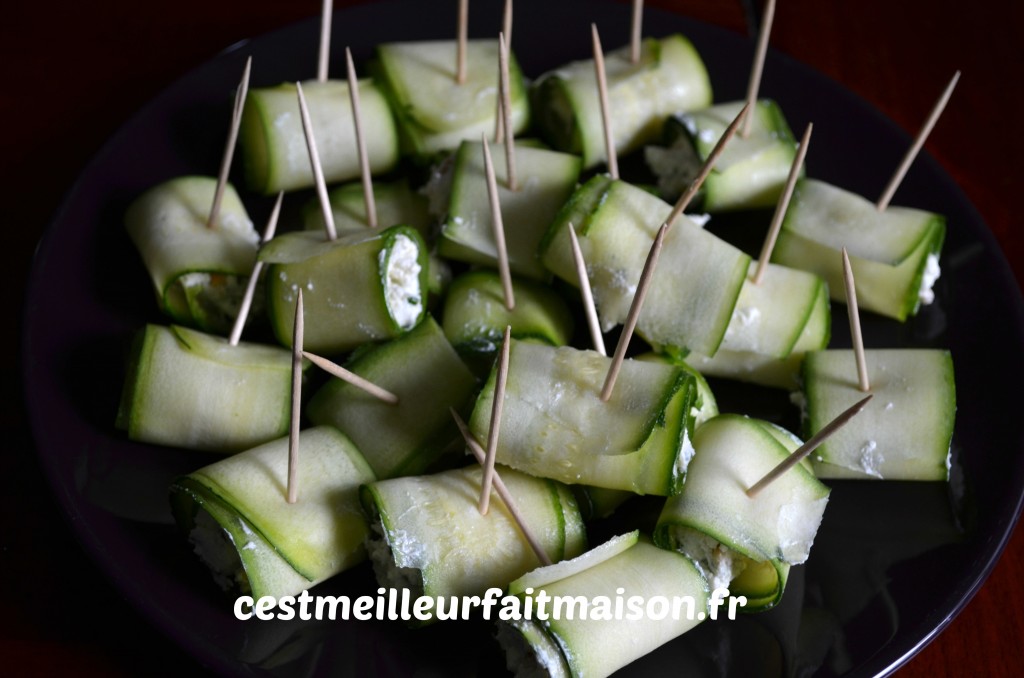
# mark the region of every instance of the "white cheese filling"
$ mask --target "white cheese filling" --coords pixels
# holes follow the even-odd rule
[[[420,277],[421,267],[418,261],[419,249],[410,237],[397,234],[391,247],[380,252],[380,265],[386,268],[384,277],[385,283],[385,301],[391,317],[400,328],[407,329],[413,326],[422,315],[423,307],[423,295],[420,286]]]
[[[931,304],[935,298],[933,287],[935,283],[941,275],[941,269],[939,263],[939,258],[937,254],[932,253],[927,256],[924,270],[918,295],[921,303],[925,305]]]

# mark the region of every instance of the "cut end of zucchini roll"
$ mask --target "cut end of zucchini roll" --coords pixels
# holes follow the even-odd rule
[[[381,251],[380,256],[383,273],[385,302],[389,312],[396,325],[403,330],[411,329],[422,317],[424,310],[425,292],[420,285],[422,267],[420,263],[420,247],[407,235],[399,234],[394,237],[390,248]]]
[[[194,525],[188,534],[188,540],[192,544],[194,552],[209,569],[216,583],[223,591],[237,591],[241,594],[251,593],[251,587],[236,546],[229,532],[220,526],[208,511],[200,507],[196,512]]]

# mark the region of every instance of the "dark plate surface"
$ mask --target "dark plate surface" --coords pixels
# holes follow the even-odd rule
[[[455,623],[413,632],[391,622],[239,622],[170,521],[165,492],[171,478],[209,463],[208,455],[129,443],[114,428],[123,351],[132,332],[148,321],[158,321],[145,272],[123,230],[121,218],[128,203],[144,189],[176,175],[216,170],[231,94],[247,54],[254,54],[254,87],[313,76],[318,23],[312,20],[235,47],[171,86],[120,130],[80,177],[40,246],[33,272],[25,322],[25,381],[36,444],[57,496],[90,553],[116,584],[156,625],[211,668],[230,674],[334,674],[491,673],[504,663],[484,624]],[[726,624],[706,624],[627,669],[636,675],[677,674],[686,668],[700,675],[778,675],[803,667],[830,674],[873,675],[893,669],[945,626],[985,579],[1018,515],[1024,488],[1023,429],[1010,400],[994,396],[1023,383],[1024,305],[1004,260],[984,223],[948,176],[927,156],[916,162],[894,201],[947,214],[949,227],[935,304],[905,325],[865,316],[868,346],[941,346],[953,351],[959,405],[954,440],[954,480],[950,485],[837,483],[809,564],[794,571],[782,606],[769,613]],[[761,91],[780,102],[794,131],[813,120],[816,129],[808,163],[811,175],[869,196],[877,194],[909,141],[908,136],[859,99],[803,65],[772,54]],[[528,76],[589,54],[588,22],[597,21],[607,46],[616,45],[629,11],[627,6],[577,1],[556,3],[521,0],[516,5],[515,50]],[[355,7],[334,16],[335,45],[348,45],[363,64],[379,41],[447,37],[451,23],[421,3],[409,1]],[[709,68],[717,102],[742,97],[753,46],[734,34],[653,10],[645,24],[650,35],[681,31],[693,40]],[[783,394],[721,384],[722,408],[793,423],[796,415]],[[326,583],[315,593],[360,595],[377,590],[367,565]],[[497,8],[487,5],[472,14],[471,36],[488,35],[498,23]],[[722,219],[721,233],[734,236],[748,221],[767,222],[764,214]],[[844,312],[836,306],[832,346],[848,346]],[[266,214],[266,202],[245,197],[258,224]],[[331,70],[342,72],[338,52]]]

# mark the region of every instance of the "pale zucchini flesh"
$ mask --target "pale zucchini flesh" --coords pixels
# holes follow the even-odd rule
[[[573,191],[579,175],[580,163],[579,157],[546,149],[516,146],[515,150],[518,184],[514,191],[508,185],[505,145],[492,143],[490,150],[493,160],[509,265],[514,273],[541,280],[549,275],[538,259],[538,247],[553,220]],[[495,267],[497,263],[497,249],[492,222],[492,211],[484,167],[483,144],[478,140],[462,142],[456,155],[448,213],[438,245],[440,254],[454,259]]]
[[[425,313],[429,263],[425,244],[417,231],[404,225],[352,234],[328,242],[322,234],[307,231],[291,233],[276,238],[261,249],[260,259],[270,264],[267,274],[268,314],[278,342],[291,347],[297,292],[302,288],[305,314],[304,346],[307,350],[332,354],[349,351],[367,342],[384,340],[398,336],[416,325]]]
[[[629,59],[629,45],[604,54],[615,146],[620,156],[658,138],[664,121],[671,114],[704,107],[711,103],[711,87],[705,66],[690,41],[678,33],[661,39],[650,38],[643,40],[640,61],[634,65]],[[541,135],[553,148],[581,155],[585,168],[591,168],[607,160],[593,60],[585,60],[567,64],[540,77],[533,88],[534,109]]]
[[[269,195],[314,186],[314,176],[300,113],[295,83],[284,83],[275,87],[255,88],[248,92],[239,133],[239,143],[248,185],[253,190]],[[348,84],[344,81],[329,80],[325,82],[307,81],[302,84],[325,181],[334,184],[360,177],[359,159]],[[374,175],[390,171],[398,161],[398,137],[388,103],[376,85],[367,78],[358,82],[363,133],[370,167]]]
[[[948,351],[932,349],[870,349],[865,352],[872,399],[859,414],[812,454],[818,477],[905,480],[948,480],[949,456],[955,416],[956,398],[952,358]],[[845,409],[864,396],[857,384],[855,359],[851,350],[829,350],[809,353],[803,367],[806,403],[806,426],[808,435],[814,433]]]
[[[359,508],[358,487],[376,478],[352,442],[331,427],[319,427],[301,432],[298,474],[301,501],[287,504],[288,439],[282,438],[209,465],[176,481],[172,487],[172,504],[181,527],[190,532],[196,528],[195,520],[198,509],[205,509],[218,525],[227,532],[239,555],[254,597],[293,595],[364,560],[367,523]],[[298,577],[288,574],[285,563]]]
[[[204,330],[226,334],[234,321],[245,285],[255,263],[259,237],[235,189],[229,183],[225,188],[219,213],[214,228],[207,227],[217,183],[215,177],[186,176],[171,180],[150,189],[132,203],[125,215],[126,230],[136,246],[151,278],[161,310],[178,323],[197,327]]]
[[[183,448],[232,453],[269,441],[285,433],[289,422],[292,361],[290,352],[275,347],[244,343],[232,347],[225,339],[182,327],[147,325],[135,341],[116,423],[133,440]]]
[[[333,378],[315,394],[305,409],[312,423],[333,425],[349,436],[362,452],[378,478],[382,479],[422,472],[444,452],[458,435],[449,410],[467,411],[476,390],[475,378],[456,353],[435,321],[429,315],[413,330],[391,341],[370,347],[352,358],[345,366],[350,371],[397,396],[398,403],[386,403],[347,382]]]

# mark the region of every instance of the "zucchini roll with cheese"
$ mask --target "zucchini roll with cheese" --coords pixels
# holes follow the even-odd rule
[[[305,317],[304,349],[333,354],[349,351],[365,343],[393,338],[415,327],[425,314],[429,265],[426,245],[418,231],[408,226],[395,226],[380,230],[368,229],[327,241],[323,234],[309,231],[291,233],[275,238],[260,250],[260,260],[270,264],[267,273],[268,315],[279,343],[291,345],[298,288],[303,290]]]
[[[605,54],[605,64],[614,144],[619,154],[625,154],[659,138],[665,119],[671,114],[707,107],[712,101],[711,85],[705,66],[691,42],[677,33],[661,39],[649,38],[643,40],[639,62],[632,64],[629,45]],[[591,168],[607,160],[594,63],[592,59],[570,63],[541,76],[533,86],[532,97],[534,112],[541,135],[553,148],[582,156],[584,168]]]
[[[535,598],[542,593],[549,595],[548,619],[532,618],[499,623],[497,638],[505,649],[507,666],[519,676],[583,676],[599,678],[608,675],[688,631],[708,616],[709,585],[690,560],[678,553],[656,547],[633,532],[617,537],[573,560],[534,570],[511,584],[509,594]],[[605,610],[599,609],[603,598]]]
[[[817,273],[828,282],[832,299],[845,302],[841,250],[846,247],[856,282],[859,308],[903,321],[934,300],[933,285],[941,274],[939,258],[946,232],[945,217],[923,210],[894,206],[879,211],[873,203],[860,196],[817,180],[804,179],[797,184],[772,256],[773,262]]]
[[[738,134],[729,142],[701,187],[697,199],[704,210],[711,213],[742,209],[771,207],[776,204],[786,182],[798,146],[778,104],[770,100],[758,100],[752,111],[753,118],[749,135]],[[708,108],[672,115],[665,124],[666,147],[652,146],[645,148],[645,161],[658,178],[659,193],[667,200],[675,201],[689,186],[728,126],[736,118],[746,101],[717,104]]]
[[[257,88],[249,91],[243,114],[239,137],[248,186],[253,190],[269,195],[314,186],[314,176],[307,149],[295,83],[285,83],[275,87]],[[344,81],[308,82],[302,84],[326,183],[335,183],[360,177],[359,159],[348,83]],[[390,171],[398,161],[398,139],[389,105],[374,83],[366,79],[358,82],[362,126],[370,169],[375,174]]]
[[[552,226],[541,246],[542,262],[560,278],[576,286],[578,282],[566,224],[571,223],[576,230],[591,279],[595,304],[605,331],[626,320],[648,253],[658,230],[673,207],[643,189],[599,174],[576,190]],[[731,319],[751,260],[748,255],[702,228],[702,223],[681,214],[668,233],[635,331],[658,350],[682,355],[691,350],[710,356],[718,350]]]
[[[126,230],[139,252],[153,283],[160,309],[177,323],[225,334],[230,331],[256,259],[259,237],[237,193],[230,184],[225,187],[219,214],[212,228],[207,226],[217,184],[215,177],[187,176],[171,180],[152,188],[133,202],[125,216]]]
[[[361,498],[371,526],[368,549],[378,581],[383,587],[408,588],[414,596],[444,597],[481,595],[492,586],[503,589],[513,580],[541,564],[498,494],[492,496],[489,513],[482,515],[478,509],[482,480],[482,468],[474,466],[426,476],[397,478],[368,484],[361,489]],[[575,499],[567,487],[554,481],[536,478],[502,467],[497,468],[523,519],[553,563],[576,556],[586,548],[585,530]]]
[[[521,471],[563,482],[665,496],[679,491],[692,450],[690,442],[699,401],[695,379],[688,373],[669,364],[626,359],[608,403],[600,400],[600,392],[611,360],[595,352],[511,340],[506,392],[496,460]],[[487,439],[496,378],[494,370],[476,403],[469,425],[478,439]]]
[[[288,466],[288,438],[283,438],[225,459],[176,480],[171,487],[171,506],[177,522],[222,587],[252,594],[253,598],[292,596],[364,560],[367,523],[359,507],[358,486],[374,480],[374,474],[353,444],[341,432],[326,426],[301,431],[297,475],[299,498],[293,505],[286,501]]]
[[[465,80],[457,82],[456,63],[456,42],[444,41],[399,42],[382,44],[377,47],[377,58],[371,67],[376,81],[389,100],[397,122],[403,152],[423,156],[457,148],[463,140],[479,140],[482,133],[493,134],[497,107],[499,46],[497,40],[471,40],[467,42]],[[528,97],[522,74],[514,55],[509,53],[509,72],[512,126],[517,133],[526,128],[530,117]]]
[[[183,327],[148,325],[136,336],[130,358],[116,423],[133,440],[177,447],[225,453],[233,453],[274,439],[287,433],[290,415],[292,354],[278,347],[244,343],[232,347],[226,339]]]
[[[703,424],[694,434],[694,452],[681,493],[667,500],[654,533],[655,543],[664,548],[676,549],[693,559],[714,588],[728,588],[733,595],[748,599],[744,611],[751,612],[772,607],[781,599],[790,567],[806,560],[827,504],[829,489],[816,479],[805,459],[750,498],[745,492],[801,445],[801,441],[785,430],[767,422],[738,415],[723,414]]]

